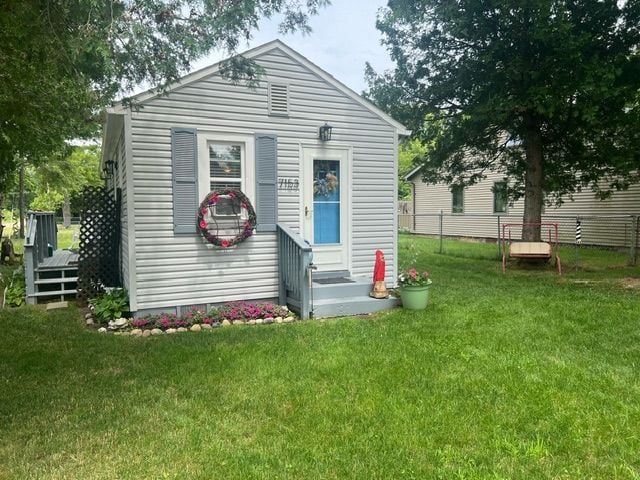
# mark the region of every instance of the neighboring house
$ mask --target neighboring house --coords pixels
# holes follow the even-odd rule
[[[120,105],[108,110],[103,141],[103,163],[115,162],[111,184],[122,197],[121,251],[123,282],[129,292],[131,310],[141,314],[237,300],[280,299],[306,315],[312,307],[318,316],[369,312],[393,304],[389,301],[365,299],[371,283],[376,248],[385,252],[388,284],[392,284],[397,272],[396,209],[398,137],[410,133],[397,122],[277,39],[243,54],[263,67],[265,74],[256,89],[232,84],[219,75],[219,63],[184,77],[164,95],[147,92],[133,98],[140,108],[130,109]],[[258,214],[255,234],[232,248],[214,247],[196,229],[199,204],[213,190],[236,187],[246,195]],[[326,285],[314,284],[313,292],[306,291],[311,257],[303,240],[311,244],[316,279],[325,278]],[[333,127],[330,141],[319,140],[319,128],[327,122]],[[230,202],[216,205],[216,215],[233,215]]]
[[[443,222],[443,234],[449,236],[494,239],[498,239],[498,216],[501,223],[522,223],[524,204],[523,198],[512,204],[507,201],[506,195],[508,186],[502,173],[489,172],[486,179],[469,187],[451,186],[443,184],[428,184],[422,181],[419,167],[410,172],[405,178],[412,184],[414,218],[410,230],[425,234],[439,234],[439,212],[446,216]],[[575,219],[580,218],[582,226],[582,243],[586,244],[619,247],[628,247],[637,235],[637,221],[633,217],[640,215],[640,185],[635,184],[626,191],[614,192],[610,198],[603,200],[597,199],[593,192],[585,191],[573,195],[573,199],[567,197],[560,207],[546,206],[543,211],[543,222],[560,223],[560,242],[575,242]],[[405,218],[402,223],[407,223]]]

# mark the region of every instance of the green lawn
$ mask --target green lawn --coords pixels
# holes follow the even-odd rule
[[[0,312],[0,478],[104,479],[110,478],[287,479],[639,479],[640,467],[640,268],[611,267],[596,254],[585,270],[558,277],[551,268],[511,269],[504,276],[496,259],[478,259],[472,250],[490,245],[460,244],[460,255],[435,255],[433,241],[402,235],[400,253],[406,259],[416,250],[419,266],[432,271],[431,305],[419,314],[398,309],[378,316],[303,322],[287,325],[232,327],[206,332],[147,338],[105,336],[84,329],[77,309],[48,312],[33,308]]]

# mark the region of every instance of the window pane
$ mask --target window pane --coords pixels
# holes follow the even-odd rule
[[[220,178],[241,178],[241,145],[219,144],[209,144],[210,168],[210,176]]]
[[[494,213],[505,213],[507,210],[507,186],[506,182],[496,182],[493,189],[494,197]]]
[[[457,185],[459,186],[453,186],[451,192],[452,190],[452,213],[464,213],[464,187]]]
[[[213,210],[213,214],[216,216],[238,216],[241,212],[241,202],[236,198],[233,199],[222,195],[219,199]],[[211,191],[231,188],[240,190],[241,185],[239,181],[237,182],[211,182]]]

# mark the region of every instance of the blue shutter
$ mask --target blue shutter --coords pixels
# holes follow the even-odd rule
[[[172,138],[172,147],[171,152],[172,156],[173,204],[173,213],[174,233],[180,234],[197,232],[196,224],[198,203],[197,180],[197,135],[195,129],[187,128],[172,128],[171,132]]]
[[[259,133],[256,136],[256,198],[257,232],[270,231],[275,231],[278,218],[277,208],[277,137],[275,134]]]

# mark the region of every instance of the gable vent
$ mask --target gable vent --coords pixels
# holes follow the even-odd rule
[[[270,83],[268,92],[269,98],[269,114],[271,115],[288,116],[289,112],[289,96],[288,85],[284,84],[276,84]]]

